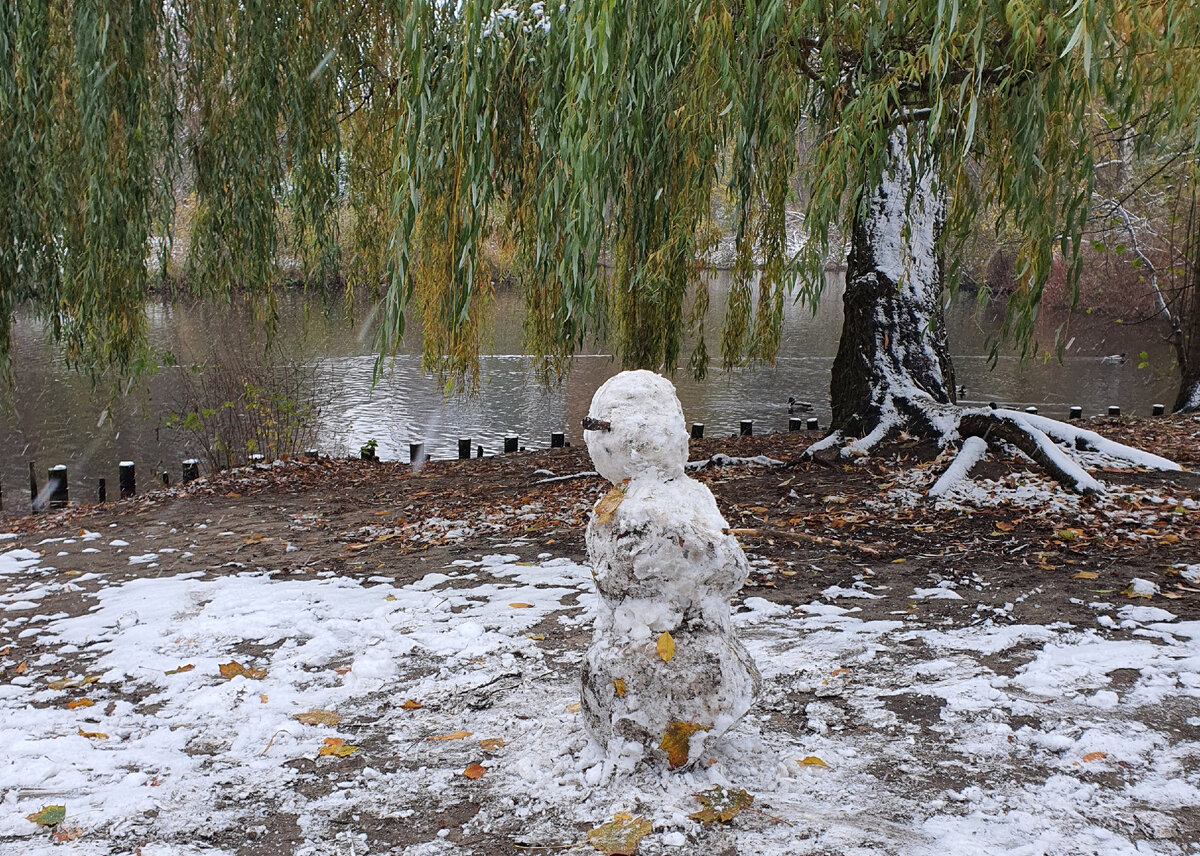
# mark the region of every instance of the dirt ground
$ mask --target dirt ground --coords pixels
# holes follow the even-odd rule
[[[855,600],[863,620],[895,618],[898,612],[919,626],[953,628],[989,621],[1028,625],[1095,624],[1091,601],[1121,599],[1135,577],[1160,587],[1151,601],[1187,621],[1200,620],[1200,584],[1182,576],[1179,569],[1200,560],[1200,418],[1169,417],[1152,420],[1095,420],[1094,430],[1176,460],[1189,471],[1169,474],[1107,469],[1098,475],[1113,488],[1101,498],[1035,493],[1024,498],[1010,475],[1029,466],[1008,460],[984,462],[972,474],[985,491],[994,484],[996,504],[932,504],[920,495],[945,464],[928,445],[900,441],[871,458],[834,466],[796,462],[811,434],[716,438],[693,442],[691,460],[712,462],[692,474],[708,484],[751,560],[753,573],[734,605],[751,596],[784,605],[805,604],[866,583],[900,592],[952,583],[961,598],[897,601],[895,597]],[[138,577],[273,571],[413,583],[456,560],[507,551],[530,563],[549,553],[586,563],[583,535],[592,504],[607,490],[582,449],[569,448],[466,461],[432,461],[416,469],[404,463],[322,459],[231,471],[190,485],[96,506],[6,520],[3,529],[17,535],[2,547],[53,550],[44,540],[119,529],[126,556],[156,554],[155,560],[118,567],[105,552],[63,554],[55,570],[80,582],[38,606],[45,613],[77,615],[91,608],[95,589]],[[370,833],[375,852],[396,848],[449,828],[452,843],[479,806],[467,800],[401,824],[380,822]],[[211,842],[243,854],[288,854],[298,838],[292,817],[265,817],[265,833]],[[549,660],[576,661],[590,640],[590,628],[549,622],[533,629]],[[6,680],[42,654],[37,642],[7,629],[0,633],[0,673]],[[779,727],[802,731],[804,722],[788,722],[796,710],[823,703],[810,690],[808,698],[764,697],[761,711]],[[898,693],[888,699],[893,714],[919,728],[938,716],[929,699]],[[1173,834],[1178,841],[1200,840],[1200,820],[1180,814]],[[1018,648],[995,656],[988,667],[1010,675],[1023,660]],[[475,852],[511,853],[517,832],[508,841],[474,841]],[[312,767],[299,787],[332,788]],[[1185,732],[1194,704],[1163,726]],[[713,840],[711,852],[738,853],[737,845]],[[774,460],[769,466],[745,462],[757,455]],[[162,553],[167,543],[187,549]]]

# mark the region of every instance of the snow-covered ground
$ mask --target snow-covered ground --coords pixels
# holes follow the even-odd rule
[[[1180,620],[1159,606],[1114,595],[1093,605],[1093,626],[1013,626],[978,615],[948,624],[918,619],[909,606],[934,591],[885,592],[894,614],[866,619],[859,600],[833,586],[819,602],[785,605],[747,597],[734,618],[764,676],[763,694],[755,708],[699,766],[681,774],[602,757],[579,722],[577,677],[595,603],[589,568],[546,553],[530,564],[502,554],[455,562],[403,587],[385,574],[366,579],[217,569],[201,574],[153,576],[153,559],[117,572],[116,538],[84,537],[0,555],[0,852],[7,854],[219,854],[512,853],[514,845],[571,845],[622,810],[652,821],[641,854],[1200,854],[1195,814],[1200,802],[1200,622]],[[716,827],[693,820],[697,793],[716,783],[750,790],[756,808]],[[87,549],[114,553],[109,580],[64,576],[53,567],[56,553]],[[56,837],[26,817],[52,805],[66,806]],[[302,724],[295,716],[311,711],[336,713],[336,724]],[[358,748],[343,757],[318,754],[330,737]],[[83,599],[83,608],[50,612],[44,606],[68,595]],[[264,675],[222,677],[220,667],[235,662]],[[470,764],[485,768],[478,778],[463,776]]]

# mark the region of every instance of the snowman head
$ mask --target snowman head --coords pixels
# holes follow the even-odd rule
[[[688,438],[681,406],[670,381],[653,372],[638,370],[623,372],[609,379],[595,392],[584,427],[597,426],[595,430],[584,430],[584,438],[597,472],[615,485],[641,475],[653,475],[664,480],[683,476],[688,453]]]

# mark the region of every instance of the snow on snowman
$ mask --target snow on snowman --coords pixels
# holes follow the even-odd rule
[[[597,503],[585,536],[599,598],[593,640],[583,664],[581,707],[586,728],[611,754],[637,752],[665,758],[671,768],[688,766],[749,710],[761,682],[752,658],[731,630],[730,599],[747,578],[748,566],[742,549],[730,534],[709,488],[685,475],[689,441],[681,406],[670,381],[649,371],[625,371],[608,380],[594,393],[583,435],[595,469],[615,486]]]

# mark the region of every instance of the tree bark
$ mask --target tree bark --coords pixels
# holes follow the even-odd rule
[[[1200,228],[1198,228],[1191,247],[1190,300],[1186,301],[1181,313],[1182,325],[1174,330],[1172,336],[1179,337],[1175,342],[1180,363],[1181,383],[1173,411],[1185,413],[1200,412]]]
[[[944,273],[937,245],[943,223],[944,204],[931,169],[916,175],[910,161],[903,127],[894,132],[889,144],[890,165],[865,206],[855,218],[849,255],[844,300],[845,317],[831,382],[833,426],[849,436],[884,434],[901,429],[938,434],[937,416],[955,401],[954,374],[948,350],[943,308]]]

